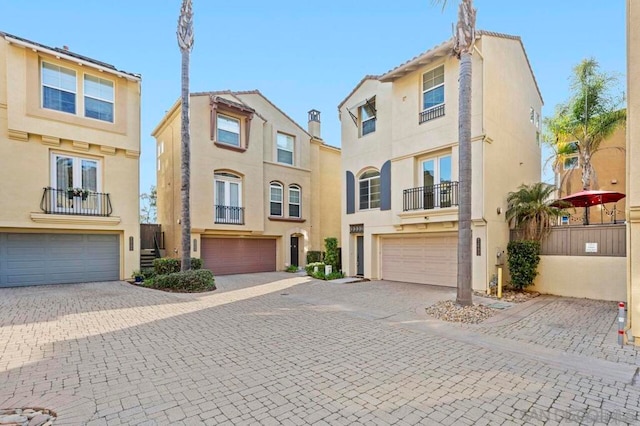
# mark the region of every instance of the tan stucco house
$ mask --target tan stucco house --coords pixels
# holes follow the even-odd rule
[[[599,149],[592,158],[591,162],[596,172],[596,177],[592,182],[591,189],[626,193],[626,128],[622,125],[609,137],[602,141]],[[556,181],[558,185],[557,197],[561,198],[582,191],[582,174],[578,153],[563,158],[563,164],[559,165],[556,171]],[[589,208],[589,222],[593,224],[618,222],[622,224],[625,220],[626,199],[624,198],[615,203],[609,203],[603,206],[599,205]],[[570,208],[566,210],[571,214],[562,218],[562,223],[571,225],[582,224],[584,220],[584,208]]]
[[[627,0],[627,7],[627,140],[627,183],[627,250],[628,314],[630,329],[629,336],[633,338],[636,345],[640,345],[640,264],[638,260],[640,256],[640,167],[637,167],[640,163],[640,4],[635,0]]]
[[[140,76],[119,70],[109,64],[73,53],[66,48],[53,48],[9,34],[0,32],[0,167],[2,207],[0,211],[0,287],[45,284],[116,280],[128,277],[139,264],[138,236],[139,232],[138,192],[140,141]]]
[[[191,198],[192,256],[202,258],[205,266],[217,275],[282,270],[291,265],[304,266],[308,250],[323,251],[325,237],[340,237],[339,191],[340,187],[340,150],[324,143],[320,134],[320,113],[315,110],[309,112],[308,129],[304,129],[258,91],[221,91],[190,94],[191,154]],[[152,134],[157,139],[157,167],[158,221],[162,224],[168,255],[180,256],[181,239],[180,214],[180,117],[181,107],[178,101],[162,119]]]
[[[342,226],[343,268],[348,275],[362,275],[368,278],[450,286],[456,286],[458,210],[458,61],[452,54],[453,40],[448,40],[382,75],[365,77],[339,105],[342,133],[342,187],[343,191]],[[479,31],[473,57],[472,152],[473,289],[484,290],[496,271],[496,265],[505,259],[509,233],[505,217],[507,193],[520,185],[539,181],[541,157],[539,142],[540,114],[543,102],[520,37]]]

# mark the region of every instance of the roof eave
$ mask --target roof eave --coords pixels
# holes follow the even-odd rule
[[[406,75],[435,60],[445,56],[450,55],[453,47],[453,40],[451,39],[439,45],[410,60],[409,61],[382,75],[379,79],[382,82],[391,82]]]

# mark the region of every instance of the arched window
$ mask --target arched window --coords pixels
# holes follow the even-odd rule
[[[291,185],[289,188],[289,217],[294,218],[301,218],[301,190],[299,186],[295,185]]]
[[[270,216],[283,216],[283,185],[277,182],[272,182],[270,185]]]
[[[214,195],[215,223],[236,224],[244,224],[242,204],[242,177],[228,172],[214,172]]]
[[[359,179],[359,209],[362,210],[378,208],[380,207],[380,173],[376,170],[369,170],[362,174]]]

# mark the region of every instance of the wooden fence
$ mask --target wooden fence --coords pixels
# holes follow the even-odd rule
[[[161,225],[157,224],[140,224],[140,249],[155,249],[154,240],[154,235],[158,243],[160,249],[164,249],[164,241],[163,234],[161,231]]]
[[[541,247],[541,255],[572,256],[595,256],[626,257],[626,224],[610,224],[606,225],[587,225],[561,226],[553,227],[550,233],[543,241]],[[516,229],[511,231],[510,239],[514,240],[519,238],[519,233]]]

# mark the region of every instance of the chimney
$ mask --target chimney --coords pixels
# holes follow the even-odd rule
[[[308,112],[308,132],[314,137],[321,140],[321,128],[320,115],[320,111],[313,109]]]
[[[68,51],[69,49],[70,48],[66,45],[63,45],[63,50]]]

